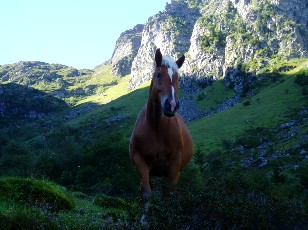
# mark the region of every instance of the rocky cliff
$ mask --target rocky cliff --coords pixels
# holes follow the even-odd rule
[[[223,78],[227,77],[230,81],[234,81],[237,75],[239,66],[245,65],[245,71],[257,73],[271,59],[277,57],[285,59],[307,57],[307,28],[308,4],[298,1],[275,1],[223,0],[218,3],[214,1],[208,1],[203,6],[201,11],[202,15],[196,22],[191,40],[191,45],[187,55],[187,61],[183,68],[186,75],[200,78],[204,77]],[[301,8],[303,12],[300,17],[296,17],[298,8]],[[294,8],[294,11],[289,11],[285,9]]]
[[[131,71],[130,88],[134,88],[137,86],[150,79],[152,75],[153,59],[156,48],[160,48],[163,54],[167,54],[175,57],[179,57],[183,54],[187,52],[190,46],[190,40],[193,30],[193,26],[200,15],[199,10],[196,6],[191,4],[187,1],[173,1],[165,6],[165,10],[149,18],[144,27],[142,35],[141,45],[136,56],[133,61]]]
[[[109,62],[112,66],[112,70],[111,72],[113,75],[121,77],[130,74],[133,60],[137,53],[140,46],[141,40],[141,34],[143,30],[144,26],[145,25],[138,24],[132,29],[126,31],[122,33],[116,43],[114,51],[112,56]]]
[[[294,0],[264,0],[260,1],[252,0],[173,0],[168,3],[163,11],[149,18],[145,24],[142,32],[140,46],[137,53],[132,61],[131,68],[130,88],[134,88],[150,79],[153,66],[153,57],[156,48],[160,48],[163,54],[168,54],[176,58],[185,53],[187,58],[182,68],[182,75],[198,79],[208,78],[213,79],[224,78],[227,86],[231,87],[239,85],[236,90],[243,91],[243,80],[238,74],[245,72],[253,76],[261,72],[263,67],[273,58],[280,59],[300,58],[308,56],[308,1]],[[113,66],[119,66],[119,59],[115,59]],[[125,51],[123,56],[128,56],[134,52]],[[126,64],[125,69],[127,75],[130,64]],[[118,53],[118,45],[113,54]],[[115,70],[114,74],[118,75]]]

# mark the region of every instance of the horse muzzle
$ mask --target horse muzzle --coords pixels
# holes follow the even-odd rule
[[[165,116],[169,117],[173,117],[178,109],[179,109],[180,105],[179,101],[177,100],[176,102],[173,100],[166,99],[163,106],[163,112]]]

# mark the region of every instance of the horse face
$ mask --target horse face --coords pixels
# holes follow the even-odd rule
[[[179,69],[182,65],[184,61],[185,57],[183,56],[175,62],[172,58],[167,56],[163,58],[161,54],[159,49],[157,49],[155,56],[156,67],[153,78],[153,89],[155,90],[162,109],[165,116],[170,117],[174,116],[176,112],[179,108],[178,91],[178,87]]]
[[[156,68],[154,75],[154,87],[158,96],[158,99],[161,105],[161,107],[165,116],[170,117],[174,116],[176,111],[179,109],[178,90],[178,77],[176,73],[169,67],[170,68],[164,66]]]

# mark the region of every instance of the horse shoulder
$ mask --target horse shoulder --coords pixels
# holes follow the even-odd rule
[[[146,104],[139,113],[138,117],[137,117],[134,129],[132,135],[130,139],[130,150],[131,158],[133,158],[135,154],[136,151],[140,152],[140,154],[143,154],[144,150],[146,147],[147,143],[151,138],[151,134],[149,126],[146,119]]]
[[[193,154],[194,149],[193,146],[192,138],[187,125],[182,117],[183,116],[177,115],[177,117],[178,123],[181,128],[181,135],[183,143],[183,149],[181,154],[182,162],[183,166],[187,164],[191,159]]]

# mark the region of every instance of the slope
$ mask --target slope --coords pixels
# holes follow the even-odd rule
[[[308,66],[308,61],[306,60],[296,68],[284,73],[281,79],[277,82],[269,85],[254,96],[242,99],[242,103],[227,110],[191,123],[190,126],[195,145],[203,145],[206,151],[221,150],[221,145],[224,140],[234,141],[246,131],[244,130],[253,129],[259,127],[263,127],[272,128],[282,123],[290,120],[290,114],[300,110],[303,106],[307,106],[307,95],[303,95],[301,86],[295,83],[296,74]]]

